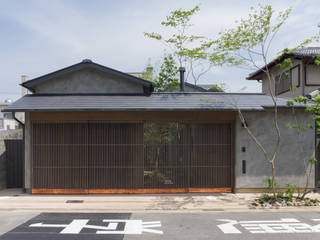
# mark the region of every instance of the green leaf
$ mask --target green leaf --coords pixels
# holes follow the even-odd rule
[[[288,123],[284,125],[288,128],[292,128],[291,124],[289,123]]]
[[[286,104],[288,107],[294,106],[294,102],[292,100],[288,100]]]

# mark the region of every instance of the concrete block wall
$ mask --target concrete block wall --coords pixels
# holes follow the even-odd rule
[[[306,179],[304,169],[304,161],[308,161],[314,155],[315,147],[315,138],[314,129],[310,129],[306,128],[302,133],[298,133],[296,130],[287,128],[285,124],[289,123],[293,126],[296,122],[302,126],[314,123],[311,115],[304,110],[296,110],[294,115],[290,109],[279,109],[279,124],[281,135],[280,151],[276,159],[276,177],[281,187],[285,187],[286,183],[298,185],[300,187],[305,187]],[[236,135],[236,189],[246,189],[263,188],[267,186],[263,176],[271,177],[271,165],[266,161],[262,152],[250,137],[246,130],[241,125],[239,117],[235,123]],[[276,133],[273,120],[274,112],[270,110],[258,112],[244,112],[247,123],[254,135],[259,139],[269,155],[272,153],[276,143]],[[315,183],[315,172],[313,168],[309,187],[314,187]],[[242,173],[242,161],[246,159],[246,173]],[[245,152],[242,151],[245,147]]]

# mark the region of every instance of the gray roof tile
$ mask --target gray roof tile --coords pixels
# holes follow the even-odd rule
[[[149,96],[138,96],[130,95],[126,96],[114,95],[27,95],[21,98],[6,108],[5,111],[90,111],[127,110],[131,111],[138,110],[210,110],[214,111],[221,110],[235,110],[237,107],[243,110],[262,110],[267,107],[273,107],[273,103],[271,97],[263,94],[219,93],[154,93]],[[286,103],[288,99],[282,98],[277,98],[278,107],[286,107]]]
[[[309,56],[313,57],[314,56],[320,55],[320,47],[304,47],[302,48],[295,50],[297,51],[292,52],[292,55],[299,56],[303,56],[301,57],[307,56],[305,57]]]

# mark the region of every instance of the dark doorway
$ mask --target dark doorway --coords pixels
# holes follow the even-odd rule
[[[5,153],[6,165],[7,165],[6,170],[7,170],[6,174],[7,188],[21,188],[23,184],[23,175],[24,153],[24,149],[23,140],[21,139],[6,139],[5,141],[4,139],[6,151]]]

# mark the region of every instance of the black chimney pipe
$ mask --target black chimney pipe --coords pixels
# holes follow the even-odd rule
[[[179,69],[180,73],[180,91],[183,92],[184,92],[184,85],[185,87],[184,78],[185,69],[184,67],[180,67]]]

